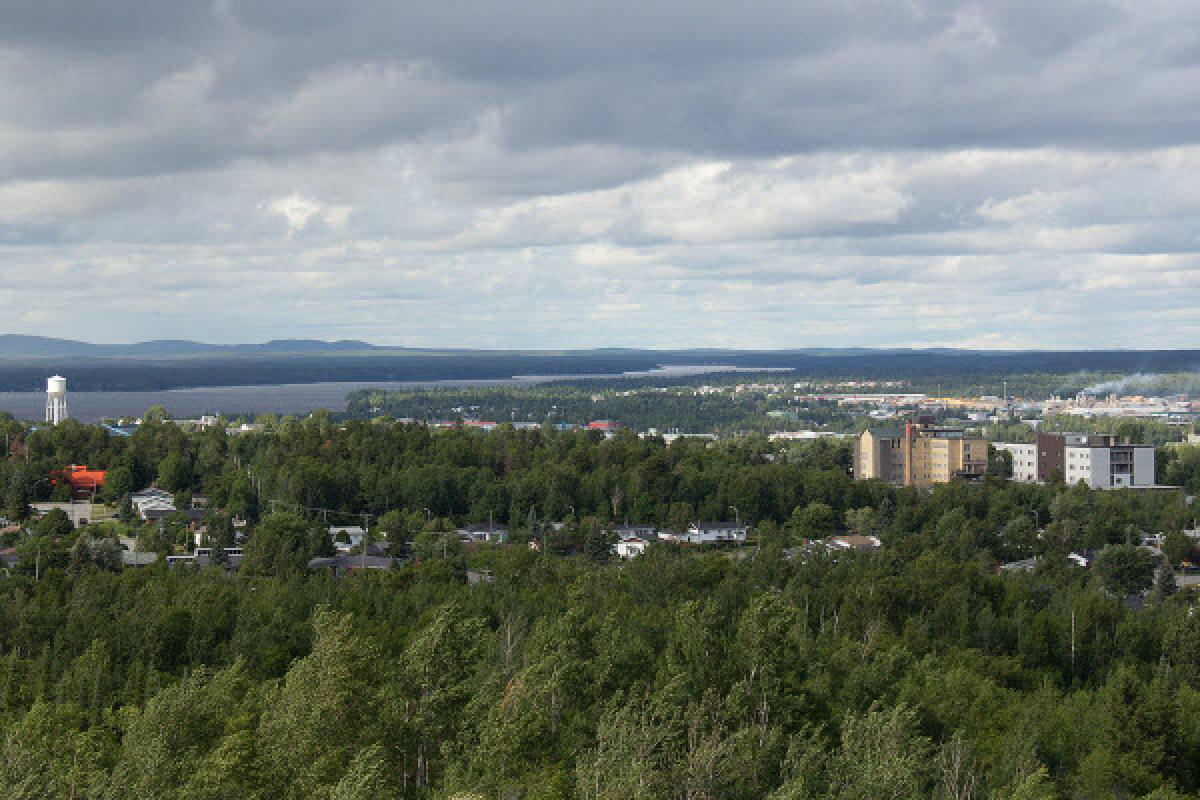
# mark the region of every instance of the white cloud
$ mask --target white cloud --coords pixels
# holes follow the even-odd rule
[[[750,9],[700,1],[682,16],[668,4],[584,2],[559,14],[526,0],[465,12],[436,3],[359,0],[297,12],[268,0],[189,5],[189,13],[148,14],[121,0],[106,15],[55,15],[53,5],[22,0],[21,24],[0,30],[0,288],[14,330],[119,339],[182,335],[210,339],[345,335],[406,344],[484,346],[687,345],[740,346],[977,344],[981,346],[1094,346],[1096,314],[1141,315],[1113,344],[1150,347],[1182,343],[1200,327],[1191,312],[1200,300],[1200,150],[1190,109],[1200,66],[1193,56],[1197,11],[1193,3],[1097,4],[1075,1],[1018,7],[934,0],[880,7],[764,1]]]
[[[991,222],[1010,223],[1029,220],[1034,222],[1047,221],[1062,205],[1062,197],[1035,190],[1023,195],[1011,197],[998,201],[990,198],[978,207],[979,216]]]
[[[266,206],[269,211],[283,218],[287,226],[289,238],[299,232],[305,230],[311,220],[318,218],[334,231],[340,231],[345,228],[353,212],[353,207],[342,205],[322,205],[315,200],[299,193],[294,192],[290,194],[272,199]]]
[[[320,213],[321,208],[316,202],[297,193],[293,193],[288,195],[271,200],[267,206],[270,210],[283,218],[287,224],[289,236],[303,230],[311,219]]]
[[[16,181],[0,185],[0,223],[18,224],[31,222],[54,221],[95,212],[113,205],[122,192],[120,187],[109,184],[82,184],[65,181]]]

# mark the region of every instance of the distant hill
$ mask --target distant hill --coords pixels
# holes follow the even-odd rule
[[[920,379],[932,376],[1055,374],[1102,372],[1118,375],[1139,372],[1197,371],[1200,367],[1200,351],[983,351],[936,349],[803,348],[768,351],[707,348],[667,350],[616,348],[526,351],[387,347],[354,340],[332,341],[289,339],[250,344],[212,344],[183,340],[162,340],[128,344],[97,344],[70,340],[9,334],[0,336],[0,391],[40,391],[49,375],[59,372],[68,378],[72,391],[171,389],[210,386],[268,385],[289,383],[493,380],[532,375],[577,376],[618,376],[627,372],[642,372],[662,366],[734,366],[744,370],[788,369],[798,378],[806,376],[847,379]]]
[[[695,359],[727,358],[733,355],[777,356],[786,355],[845,357],[859,355],[910,354],[946,355],[970,355],[980,351],[939,348],[920,349],[902,348],[794,348],[775,350],[747,350],[712,348],[697,348],[663,351],[634,348],[602,348],[579,350],[540,350],[532,351],[449,348],[413,348],[378,345],[358,340],[281,339],[258,343],[216,344],[187,340],[155,340],[125,344],[105,344],[58,338],[13,334],[0,334],[0,359],[81,358],[159,358],[217,356],[343,355],[353,353],[442,356],[494,353],[513,355],[564,356],[596,355],[601,357],[638,356],[663,357],[673,355],[691,362]],[[1017,351],[985,351],[991,355]]]
[[[157,340],[128,344],[99,344],[66,339],[0,333],[0,358],[15,359],[55,357],[60,358],[83,358],[92,357],[115,358],[158,357],[183,357],[217,355],[274,355],[379,351],[400,350],[353,340],[329,341],[298,339],[275,340],[252,344],[212,344],[187,340]]]

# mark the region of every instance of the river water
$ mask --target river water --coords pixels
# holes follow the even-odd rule
[[[387,390],[450,387],[531,385],[558,380],[637,378],[660,376],[673,377],[725,372],[764,372],[781,370],[706,365],[702,366],[662,366],[658,370],[602,375],[520,376],[505,379],[386,382],[338,382],[252,386],[209,387],[148,391],[75,392],[68,394],[70,418],[91,422],[104,418],[138,417],[150,406],[161,405],[175,418],[193,418],[205,414],[254,415],[266,413],[285,415],[302,415],[317,409],[345,411],[347,394],[367,388]],[[0,412],[8,412],[21,419],[38,420],[45,418],[45,394],[38,392],[0,392]]]

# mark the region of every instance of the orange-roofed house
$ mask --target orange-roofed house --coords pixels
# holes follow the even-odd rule
[[[105,470],[91,470],[81,465],[70,465],[66,471],[66,477],[71,487],[73,494],[80,495],[92,494],[104,485],[106,474]]]

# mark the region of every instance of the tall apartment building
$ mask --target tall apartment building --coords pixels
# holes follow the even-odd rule
[[[858,438],[854,469],[856,478],[885,480],[896,485],[924,487],[947,482],[956,477],[979,478],[985,474],[988,460],[988,442],[980,436],[967,435],[962,429],[935,427],[930,417],[919,417],[916,422],[907,423],[902,431],[865,430]]]
[[[1034,443],[994,443],[994,447],[1012,453],[1013,469],[1012,479],[1021,482],[1042,482],[1061,479],[1070,485],[1083,482],[1092,488],[1105,489],[1127,487],[1150,486],[1155,485],[1155,453],[1152,445],[1133,445],[1118,437],[1108,434],[1039,433]]]

